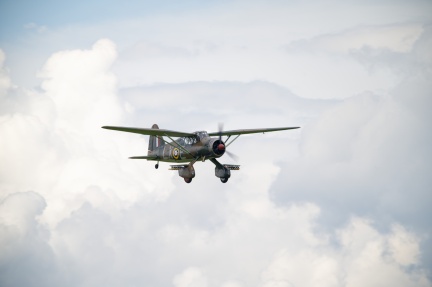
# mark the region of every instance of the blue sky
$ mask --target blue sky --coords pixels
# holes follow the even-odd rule
[[[189,286],[431,286],[431,227],[431,127],[432,7],[429,1],[266,1],[196,1],[178,2],[131,1],[126,5],[118,1],[98,2],[57,2],[3,1],[0,5],[0,207],[0,286],[11,286]],[[242,170],[234,172],[228,183],[222,184],[214,175],[214,168],[210,162],[196,162],[197,177],[188,185],[163,162],[157,171],[150,162],[128,160],[129,156],[146,154],[148,137],[102,130],[103,125],[149,127],[156,122],[161,128],[185,131],[216,130],[221,121],[226,129],[301,126],[300,130],[241,137],[228,149],[239,156],[237,163],[225,156],[221,162],[240,164]]]
[[[158,13],[174,12],[210,6],[215,1],[180,1],[165,1],[161,2],[147,1],[128,1],[127,4],[121,1],[114,0],[106,1],[75,1],[71,2],[65,1],[44,1],[33,2],[35,1],[3,1],[0,3],[1,29],[1,40],[10,40],[17,36],[27,24],[34,23],[44,26],[55,27],[79,24],[92,24],[109,21],[144,17]]]

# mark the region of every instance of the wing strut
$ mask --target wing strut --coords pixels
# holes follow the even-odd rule
[[[239,138],[241,134],[238,135],[232,140],[228,143],[225,143],[225,147],[227,147],[231,144],[238,138]],[[228,136],[227,141],[229,140],[231,136]]]
[[[167,136],[172,142],[173,143],[168,142],[163,139],[163,137],[160,138],[165,142],[165,143],[174,147],[176,147],[183,151],[184,152],[190,155],[194,158],[195,156],[190,153],[189,151],[179,144],[173,139],[168,135],[166,133],[165,136]],[[175,145],[171,144],[174,143],[175,143]]]

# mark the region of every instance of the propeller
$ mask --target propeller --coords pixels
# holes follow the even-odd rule
[[[223,127],[223,123],[219,123],[218,128],[219,136],[219,140],[220,144],[217,147],[218,150],[222,152],[223,151],[230,156],[233,160],[237,161],[238,160],[238,156],[226,150],[225,144],[223,143],[222,138]]]
[[[233,160],[238,161],[239,157],[233,153],[228,151],[224,151],[229,155],[227,156],[230,156]]]
[[[219,136],[219,140],[220,144],[217,147],[217,148],[219,151],[223,151],[225,150],[225,146],[222,142],[222,138],[223,124],[221,123],[219,123],[218,128]]]

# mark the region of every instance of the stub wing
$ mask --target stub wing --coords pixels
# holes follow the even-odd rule
[[[145,135],[160,136],[181,137],[189,136],[193,136],[196,134],[177,131],[161,129],[140,128],[128,127],[108,126],[104,126],[101,128],[107,129],[125,132],[135,133]]]
[[[152,160],[156,160],[159,158],[156,156],[131,156],[133,157],[129,157],[129,159],[143,159]]]
[[[222,165],[230,170],[240,170],[240,165],[224,164]]]
[[[284,130],[297,129],[300,127],[280,127],[278,128],[271,128],[251,129],[247,129],[231,130],[227,131],[215,132],[209,133],[210,136],[217,136],[221,135],[225,136],[238,135],[246,134],[261,133],[279,131]]]

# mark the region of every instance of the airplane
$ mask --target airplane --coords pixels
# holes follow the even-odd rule
[[[184,164],[171,165],[169,170],[177,170],[180,177],[182,177],[186,183],[190,183],[195,176],[195,170],[193,166],[198,160],[204,161],[209,159],[215,166],[215,176],[219,178],[222,183],[226,183],[231,176],[231,170],[240,170],[240,165],[222,164],[216,160],[226,153],[232,157],[235,157],[225,149],[236,140],[240,135],[247,134],[262,133],[294,129],[300,128],[298,127],[264,128],[256,129],[244,129],[223,131],[220,124],[218,132],[197,131],[193,133],[162,129],[159,129],[158,125],[154,124],[151,129],[147,128],[142,128],[111,126],[101,126],[106,129],[139,134],[150,136],[148,148],[148,152],[146,156],[133,156],[129,159],[145,159],[149,161],[157,161],[154,168],[158,169],[159,162],[182,163]],[[227,136],[226,141],[222,140],[222,136]],[[170,138],[171,142],[164,139],[164,137]],[[236,136],[230,141],[231,136]],[[179,138],[175,140],[172,138]]]

